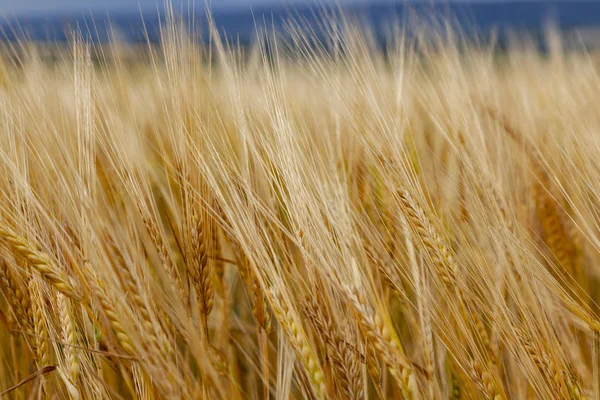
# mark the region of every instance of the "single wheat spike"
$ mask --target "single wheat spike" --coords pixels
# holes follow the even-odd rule
[[[17,300],[15,296],[13,291],[5,278],[3,269],[5,265],[0,265],[0,293],[6,298],[9,307],[12,311],[12,315],[9,311],[5,315],[4,311],[0,310],[0,322],[12,336],[17,332],[14,331],[13,324],[15,322],[15,315],[19,320],[20,309],[20,305]]]
[[[165,315],[159,315],[160,324],[155,325],[151,316],[149,305],[145,300],[149,300],[148,296],[144,296],[139,288],[138,280],[134,276],[131,269],[135,269],[137,264],[130,264],[126,262],[120,249],[112,243],[111,239],[108,239],[116,264],[119,268],[118,270],[121,275],[121,279],[136,308],[140,313],[140,317],[146,333],[149,333],[153,342],[155,350],[160,350],[159,353],[163,351],[170,357],[173,351],[170,341],[165,331],[174,336],[173,327],[170,323],[170,319]]]
[[[569,376],[565,374],[564,368],[559,367],[556,362],[554,356],[546,351],[537,344],[525,330],[521,328],[516,328],[516,335],[524,348],[540,372],[544,377],[554,388],[554,392],[565,399],[576,398],[570,396],[578,392],[573,393],[572,388],[577,386],[576,381]]]
[[[403,395],[407,399],[418,399],[420,396],[415,376],[411,365],[403,350],[398,338],[386,322],[373,312],[362,297],[358,291],[347,288],[346,293],[360,329],[368,343],[372,343],[375,348],[387,366],[391,374],[395,379]]]
[[[451,290],[456,290],[457,267],[451,254],[434,227],[426,216],[423,210],[406,190],[400,189],[399,193],[401,202],[410,226],[422,242],[430,257],[442,282]]]
[[[262,378],[264,383],[265,398],[268,398],[269,384],[269,362],[268,335],[271,330],[271,318],[261,286],[255,274],[255,270],[250,266],[250,262],[243,252],[239,245],[233,239],[229,238],[230,244],[231,245],[241,278],[248,292],[252,313],[256,321],[259,328],[259,343],[263,375]]]
[[[31,316],[31,306],[29,294],[27,290],[15,276],[15,274],[8,266],[6,262],[0,260],[0,284],[5,294],[5,298],[9,301],[11,307],[17,318],[20,325],[24,330],[26,334],[26,340],[34,347],[34,341],[32,341],[34,333]]]
[[[354,350],[349,347],[347,343],[339,332],[333,321],[328,315],[324,313],[314,297],[308,295],[303,302],[305,313],[313,325],[317,334],[321,337],[324,347],[326,353],[331,362],[334,374],[336,387],[344,399],[358,399],[362,397],[362,384],[359,372],[359,364]]]
[[[144,333],[149,340],[149,344],[148,348],[157,356],[164,354],[168,357],[172,356],[173,350],[169,340],[165,334],[160,324],[155,324],[149,310],[148,306],[141,293],[136,280],[131,272],[130,267],[123,263],[120,267],[119,271],[122,275],[123,283],[132,302],[136,311],[138,311],[140,319],[142,323]]]
[[[169,253],[168,247],[164,240],[158,227],[151,216],[150,213],[146,207],[139,205],[138,208],[141,214],[142,220],[149,234],[150,238],[158,253],[161,262],[170,278],[170,281],[175,283],[175,287],[185,305],[189,303],[186,300],[188,297],[180,275],[176,265]]]
[[[271,329],[271,318],[267,308],[266,302],[261,289],[260,284],[255,277],[253,269],[249,266],[249,262],[247,258],[243,257],[242,261],[240,264],[240,271],[244,271],[241,276],[247,276],[246,284],[249,290],[251,298],[251,305],[253,314],[258,324],[265,332],[269,333]]]
[[[516,335],[521,345],[531,360],[533,361],[541,375],[542,375],[549,385],[553,386],[553,391],[562,398],[566,399],[570,399],[569,388],[567,383],[563,376],[562,369],[559,369],[556,364],[553,357],[541,348],[536,343],[524,329],[516,327],[515,331]]]
[[[77,387],[80,369],[77,346],[77,332],[73,316],[73,312],[68,298],[59,292],[57,295],[57,301],[60,317],[63,341],[65,342],[64,350],[65,360],[69,376],[68,379],[75,391],[77,391]]]
[[[377,355],[376,349],[371,343],[367,342],[365,345],[365,355],[364,362],[366,363],[367,369],[373,383],[377,396],[380,400],[384,400],[386,397],[383,391],[382,384],[382,380],[381,367]]]
[[[47,254],[41,251],[37,250],[21,237],[3,227],[0,227],[0,241],[4,242],[12,251],[26,260],[29,266],[40,273],[42,277],[59,291],[74,300],[78,301],[81,297],[70,282],[69,278],[64,271],[57,267],[56,265]]]
[[[38,370],[49,365],[50,365],[50,355],[48,343],[48,333],[46,321],[45,298],[42,289],[41,284],[38,280],[37,276],[31,276],[28,283],[29,292],[31,299],[35,338],[34,338],[36,351],[35,355],[35,359]],[[41,388],[42,397],[46,399],[46,381],[42,377]]]
[[[191,253],[188,260],[189,275],[194,286],[206,334],[208,333],[208,326],[207,321],[214,304],[214,290],[210,263],[208,261],[209,241],[207,237],[206,220],[200,217],[196,209],[194,208],[191,216],[192,220],[191,229]]]
[[[503,393],[499,390],[499,386],[490,372],[491,366],[488,366],[488,368],[484,368],[478,361],[474,360],[471,363],[471,371],[473,375],[475,382],[480,389],[486,396],[489,400],[503,400],[506,398]]]
[[[107,293],[102,282],[99,277],[97,277],[92,268],[87,262],[86,264],[87,268],[86,269],[90,275],[90,285],[99,302],[114,333],[118,343],[123,350],[129,355],[134,355],[135,353],[133,344],[129,336],[120,321],[119,314],[116,309],[112,300]]]
[[[433,336],[433,330],[431,316],[431,311],[428,305],[430,301],[429,296],[426,289],[427,283],[425,274],[421,270],[420,264],[417,260],[415,248],[409,226],[405,218],[400,219],[405,243],[407,256],[409,261],[413,278],[413,282],[416,292],[416,296],[418,300],[417,309],[420,316],[417,331],[420,338],[420,345],[422,349],[424,367],[429,375],[427,381],[427,396],[433,399],[435,389],[434,385],[435,375],[435,363]],[[407,303],[406,307],[412,306]]]
[[[250,262],[243,252],[241,248],[234,239],[230,238],[229,241],[231,245],[241,278],[249,292],[251,307],[253,315],[260,327],[269,333],[271,329],[271,316],[268,310],[266,300],[259,282],[255,274],[255,271],[250,264]]]
[[[270,297],[272,308],[281,328],[292,346],[306,373],[311,384],[315,395],[320,399],[325,399],[327,391],[323,372],[317,357],[310,345],[307,337],[295,314],[288,307],[279,293],[274,291],[270,291]]]
[[[457,275],[458,267],[451,254],[449,249],[428,218],[423,210],[408,192],[404,189],[400,189],[400,199],[408,221],[410,226],[414,232],[421,240],[436,269],[437,274],[448,289],[456,294],[462,316],[466,322],[472,324],[475,328],[476,333],[488,354],[493,358],[495,353],[491,347],[489,337],[482,321],[477,313],[468,313],[466,307],[467,302],[462,290],[457,284]]]
[[[39,368],[49,365],[50,355],[47,341],[48,335],[46,321],[44,301],[45,301],[40,283],[37,281],[36,277],[31,277],[28,282],[29,291],[32,299],[32,303],[34,326],[36,345],[37,350],[36,359]]]

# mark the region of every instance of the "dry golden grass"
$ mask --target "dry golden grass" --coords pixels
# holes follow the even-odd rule
[[[187,39],[184,32],[169,23],[161,47],[148,47],[149,62],[123,62],[120,44],[95,48],[76,40],[52,65],[24,42],[2,61],[0,84],[0,391],[6,398],[99,399],[301,399],[401,399],[600,399],[599,295],[600,291],[600,78],[595,58],[581,50],[563,50],[558,35],[551,35],[551,52],[544,56],[532,47],[515,44],[503,52],[486,45],[465,44],[457,34],[398,36],[387,54],[372,45],[368,35],[350,30],[342,36],[332,32],[329,50],[320,49],[296,30],[286,42],[270,39],[268,48],[260,44],[242,54],[214,38],[210,50]]]

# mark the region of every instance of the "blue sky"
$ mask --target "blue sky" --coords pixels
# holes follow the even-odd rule
[[[111,11],[124,10],[136,10],[139,3],[143,8],[150,9],[156,8],[156,4],[164,5],[164,0],[0,0],[0,13],[12,13],[72,11],[103,10]],[[225,7],[229,8],[244,7],[248,7],[252,5],[271,4],[289,4],[306,3],[307,0],[212,0],[214,7]],[[341,3],[348,2],[358,2],[367,3],[374,0],[308,0],[313,2],[328,3],[333,3],[337,1]],[[188,0],[173,0],[173,3],[183,4],[187,4]],[[195,0],[196,6],[204,6],[204,0]]]

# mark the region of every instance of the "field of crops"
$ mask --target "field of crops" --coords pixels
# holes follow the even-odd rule
[[[304,32],[282,41],[272,38],[244,51],[214,38],[210,46],[196,44],[175,24],[167,25],[161,46],[149,46],[138,63],[120,43],[100,48],[75,40],[49,61],[26,42],[4,49],[0,75],[0,393],[11,399],[600,399],[600,107],[600,76],[595,55],[562,47],[560,33],[549,32],[547,54],[523,40],[502,51],[491,45],[465,41],[451,31],[397,37],[386,52],[374,45],[368,34],[332,25],[327,46],[320,47]]]

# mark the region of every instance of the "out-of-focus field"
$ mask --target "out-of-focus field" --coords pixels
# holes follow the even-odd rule
[[[137,50],[118,44],[93,47],[80,41],[51,52],[23,43],[4,49],[0,78],[0,393],[11,399],[289,399],[584,399],[600,398],[600,320],[598,307],[600,282],[600,80],[596,56],[563,47],[559,32],[548,33],[549,52],[542,54],[525,39],[501,51],[489,44],[470,44],[454,33],[398,36],[386,51],[377,48],[365,33],[331,31],[323,48],[304,34],[242,50],[214,39],[211,46],[197,46],[172,24],[164,28],[163,43]]]

